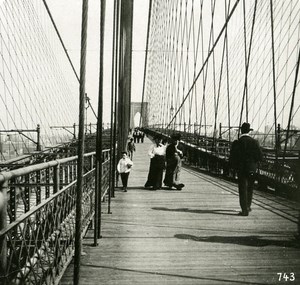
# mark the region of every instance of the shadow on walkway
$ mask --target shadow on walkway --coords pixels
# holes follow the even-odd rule
[[[183,208],[171,209],[163,207],[154,207],[151,209],[156,210],[164,211],[179,212],[184,212],[200,214],[209,214],[228,215],[232,215],[237,216],[239,212],[234,210],[219,209],[211,210],[192,210],[187,208]]]
[[[126,189],[129,190],[136,190],[153,191],[167,191],[165,192],[171,191],[180,192],[180,190],[172,188],[173,189],[171,189],[167,187],[163,187],[159,189],[154,189],[149,187],[139,186],[130,186]],[[115,191],[123,190],[121,186],[117,186],[116,188],[115,186]]]
[[[263,285],[266,283],[251,282],[247,281],[235,280],[231,279],[211,278],[201,277],[186,275],[174,274],[155,271],[136,270],[134,269],[117,267],[115,266],[96,265],[88,264],[83,264],[80,266],[84,267],[100,269],[108,269],[116,271],[121,271],[135,273],[151,275],[164,277],[169,277],[180,278],[185,279],[200,280],[214,281],[223,283],[224,282],[232,284],[238,283],[237,284],[259,285]]]
[[[202,237],[198,237],[193,235],[185,234],[177,234],[173,237],[180,239],[191,240],[201,242],[217,243],[230,244],[234,244],[248,246],[256,247],[275,246],[281,247],[298,248],[300,247],[299,242],[298,244],[296,240],[278,240],[266,239],[262,237],[256,236],[216,236]]]

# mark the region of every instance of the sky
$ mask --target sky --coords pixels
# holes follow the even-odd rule
[[[81,25],[82,0],[52,0],[47,2],[49,8],[76,70],[78,75],[80,68],[80,47]],[[148,15],[149,0],[139,0],[134,2],[133,35],[132,72],[132,95],[131,93],[132,102],[141,102],[142,97],[144,66]],[[86,92],[96,113],[97,113],[99,78],[99,39],[100,23],[99,25],[100,4],[100,0],[89,0],[88,21],[87,65],[86,82]],[[104,100],[103,121],[110,122],[110,109],[106,106],[110,106],[111,84],[112,42],[113,24],[113,0],[106,0],[106,7],[104,57]],[[95,123],[95,118],[91,110],[88,110],[88,122]]]

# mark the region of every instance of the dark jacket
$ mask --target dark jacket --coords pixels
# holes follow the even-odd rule
[[[178,153],[180,158],[183,158],[183,155],[182,154],[177,152],[176,147],[174,144],[171,144],[167,146],[166,151],[166,160],[173,159],[175,157],[175,153]]]
[[[239,171],[244,173],[255,172],[258,166],[258,162],[263,159],[263,155],[260,147],[257,141],[248,135],[244,135],[239,138],[238,140],[233,141],[230,153],[229,162],[231,166]]]

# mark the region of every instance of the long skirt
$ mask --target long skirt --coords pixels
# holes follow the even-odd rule
[[[180,184],[181,163],[181,160],[179,156],[180,155],[175,154],[175,156],[167,160],[166,171],[165,175],[164,184],[169,187],[171,187]]]
[[[150,166],[148,176],[147,183],[146,181],[145,187],[152,187],[156,189],[158,189],[162,187],[162,184],[163,172],[165,168],[165,157],[163,156],[155,155],[151,160],[150,162]]]

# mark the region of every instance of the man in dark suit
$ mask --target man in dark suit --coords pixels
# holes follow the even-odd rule
[[[243,216],[248,216],[251,209],[252,198],[253,194],[254,180],[254,175],[258,166],[258,162],[262,160],[263,156],[258,142],[249,135],[249,132],[252,130],[249,123],[243,123],[241,127],[241,135],[238,140],[234,141],[231,148],[229,162],[231,166],[237,170],[238,176],[239,199],[241,210],[242,210],[239,214]]]

